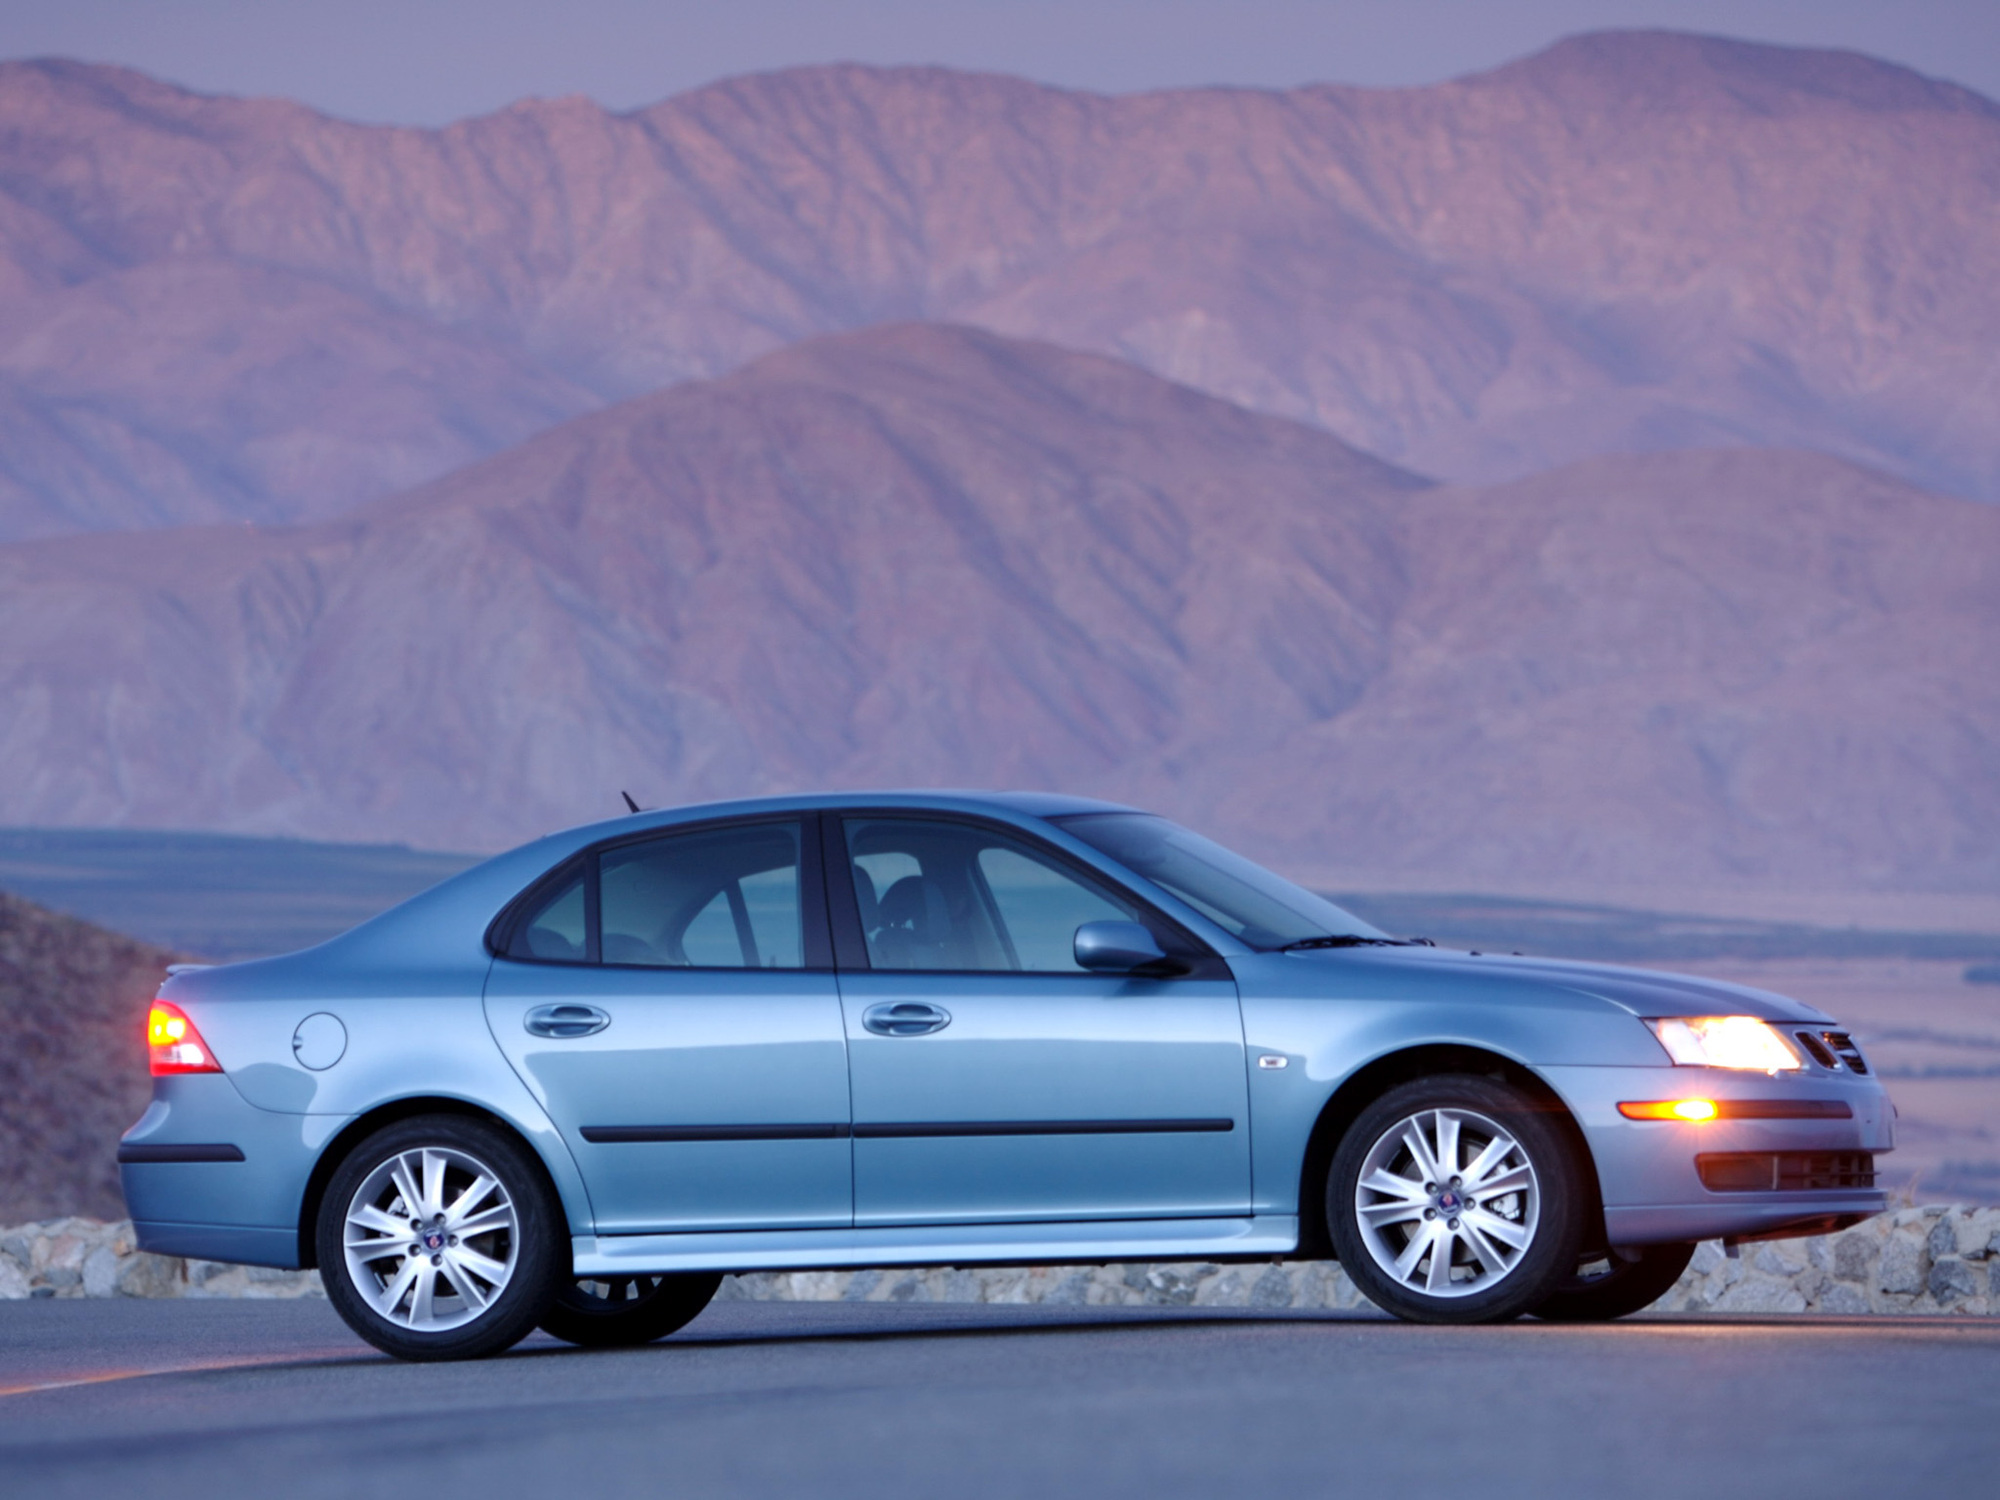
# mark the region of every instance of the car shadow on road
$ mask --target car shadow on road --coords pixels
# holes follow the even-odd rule
[[[1946,1316],[1878,1316],[1643,1313],[1607,1323],[1545,1322],[1529,1318],[1493,1325],[1430,1325],[1405,1322],[1370,1307],[1351,1309],[1264,1309],[957,1304],[811,1303],[716,1303],[685,1330],[661,1342],[661,1348],[720,1347],[782,1342],[869,1341],[1115,1332],[1165,1328],[1300,1327],[1309,1325],[1398,1332],[1407,1337],[1643,1337],[1784,1332],[1806,1336],[1827,1331],[1931,1334],[1943,1330],[2000,1338],[2000,1321]],[[562,1346],[540,1337],[517,1353],[562,1352]]]

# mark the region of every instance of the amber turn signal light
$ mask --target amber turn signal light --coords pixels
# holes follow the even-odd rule
[[[147,1031],[150,1073],[154,1076],[217,1072],[223,1071],[194,1024],[178,1006],[162,1000],[155,1000],[149,1013]]]
[[[1702,1122],[1715,1119],[1719,1112],[1716,1103],[1708,1099],[1692,1098],[1666,1101],[1622,1102],[1617,1106],[1619,1111],[1625,1118],[1647,1120],[1675,1120],[1693,1122]]]

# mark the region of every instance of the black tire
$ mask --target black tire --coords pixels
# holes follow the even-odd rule
[[[1570,1142],[1546,1107],[1508,1084],[1472,1075],[1440,1075],[1398,1085],[1367,1106],[1344,1135],[1329,1170],[1326,1205],[1329,1232],[1342,1268],[1376,1306],[1406,1320],[1431,1323],[1481,1323],[1511,1320],[1543,1304],[1558,1284],[1575,1270],[1583,1227],[1584,1179]],[[1364,1171],[1391,1190],[1368,1189],[1369,1223],[1364,1226],[1361,1184]],[[1434,1164],[1419,1158],[1409,1143],[1413,1133]],[[1492,1185],[1486,1199],[1477,1198],[1482,1183]]]
[[[1605,1321],[1620,1318],[1650,1306],[1675,1285],[1693,1257],[1695,1242],[1649,1246],[1600,1256],[1586,1256],[1576,1270],[1533,1312],[1541,1320],[1566,1322]]]
[[[543,1330],[560,1339],[585,1347],[633,1346],[658,1340],[686,1326],[709,1304],[721,1282],[721,1273],[679,1273],[611,1278],[577,1278],[565,1282],[539,1324]]]
[[[318,1259],[327,1296],[348,1327],[377,1348],[408,1361],[480,1358],[510,1348],[540,1323],[569,1264],[563,1216],[539,1160],[511,1133],[473,1118],[439,1114],[402,1120],[372,1134],[348,1153],[328,1183],[314,1230]],[[346,1245],[350,1215],[362,1215],[360,1249]],[[493,1184],[473,1197],[482,1176]],[[462,1239],[452,1231],[461,1225],[473,1227]],[[414,1214],[405,1187],[419,1198]]]

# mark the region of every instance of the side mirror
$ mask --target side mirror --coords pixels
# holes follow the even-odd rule
[[[1073,947],[1075,962],[1085,970],[1098,973],[1127,974],[1143,970],[1172,969],[1174,965],[1151,932],[1139,923],[1124,921],[1094,921],[1083,924],[1076,930]]]

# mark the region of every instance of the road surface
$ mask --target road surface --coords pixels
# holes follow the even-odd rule
[[[538,1337],[505,1358],[470,1364],[417,1366],[388,1361],[351,1337],[324,1303],[45,1301],[0,1303],[0,1493],[8,1497],[367,1496],[372,1500],[453,1500],[503,1496],[891,1497],[1228,1497],[1239,1496],[1688,1497],[1921,1496],[2000,1495],[2000,1319],[1641,1319],[1600,1327],[1419,1328],[1356,1314],[884,1304],[718,1303],[674,1339],[636,1351],[580,1352]]]

